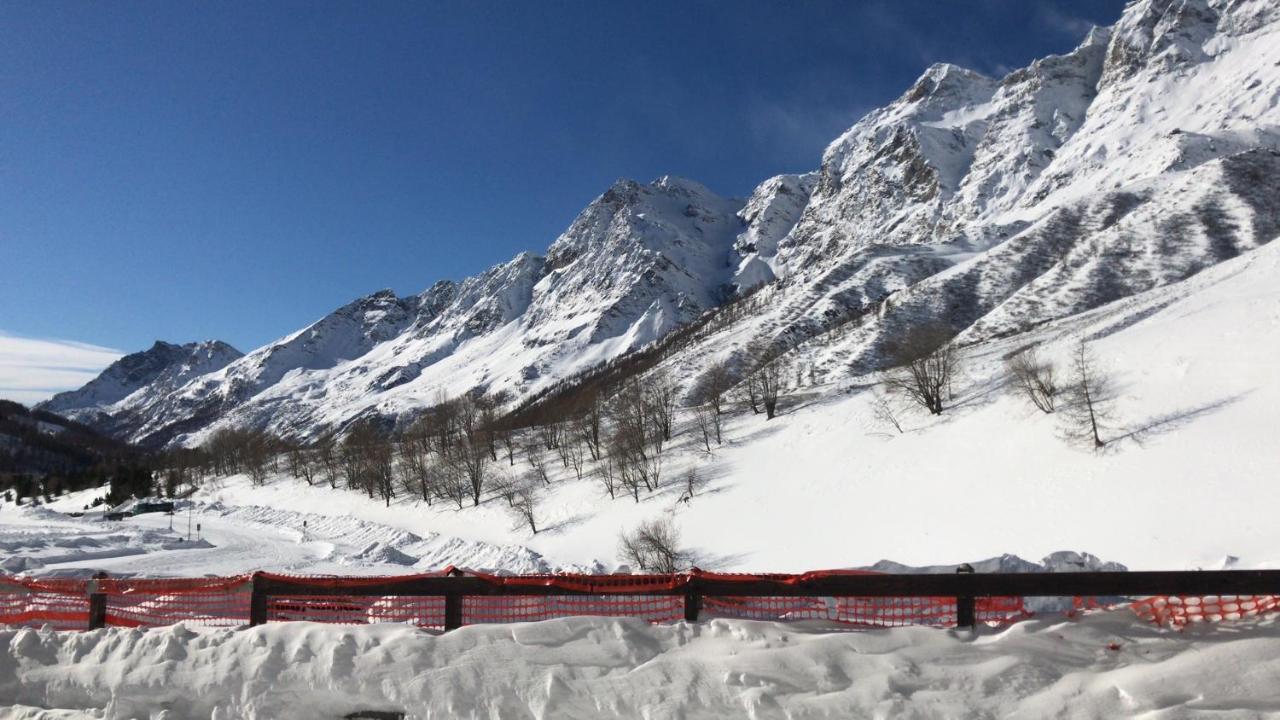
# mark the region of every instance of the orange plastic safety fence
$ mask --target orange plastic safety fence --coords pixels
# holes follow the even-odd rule
[[[286,581],[296,585],[305,585],[320,588],[358,588],[376,585],[408,581],[419,578],[433,578],[446,576],[456,572],[451,565],[442,570],[430,572],[403,575],[381,576],[374,575],[370,576],[301,575],[261,572],[256,575],[269,579]]]
[[[470,576],[481,578],[490,584],[508,587],[549,587],[583,593],[614,594],[639,594],[677,589],[687,584],[689,576],[681,574],[645,575],[603,575],[557,574],[517,575],[506,576],[478,573],[466,573]]]
[[[97,581],[98,591],[106,595],[106,624],[110,626],[149,627],[168,625],[179,622],[206,627],[236,627],[246,624],[249,616],[250,598],[249,576],[226,578],[158,579],[106,579]]]
[[[673,622],[684,617],[684,601],[682,596],[664,595],[608,595],[546,595],[466,596],[462,602],[462,621],[463,625],[536,621],[573,616],[603,616],[640,618],[654,623]]]
[[[305,621],[338,624],[351,624],[404,623],[426,628],[444,628],[445,600],[440,596],[303,596],[271,597],[268,602],[266,618],[270,621]]]
[[[77,630],[87,628],[89,614],[88,581],[76,579],[39,579],[0,577],[0,625],[40,627],[46,625],[58,630]]]
[[[226,578],[160,579],[37,579],[0,576],[0,625],[50,626],[56,629],[85,629],[89,623],[91,592],[104,599],[106,625],[149,627],[182,622],[213,627],[237,627],[249,622],[252,576]],[[866,571],[829,571],[787,576],[692,572],[679,575],[548,575],[502,576],[467,573],[509,593],[524,588],[554,588],[575,594],[469,595],[462,598],[462,624],[475,624],[532,621],[579,615],[636,617],[651,622],[674,622],[686,616],[683,590],[694,577],[725,583],[769,581],[792,586],[820,576],[862,574]],[[437,629],[445,625],[445,599],[441,596],[388,595],[384,596],[329,595],[336,587],[355,590],[420,578],[456,574],[452,567],[442,571],[413,576],[369,577],[262,576],[290,582],[299,595],[269,595],[266,619],[355,624],[396,622]],[[701,597],[700,616],[766,620],[822,620],[862,627],[888,627],[908,625],[955,626],[958,617],[955,597],[761,597],[723,595]],[[1280,611],[1280,595],[1242,596],[1156,596],[1134,601],[1118,598],[1073,598],[1070,613],[1096,608],[1129,607],[1147,621],[1179,628],[1190,623],[1232,621]],[[977,598],[974,611],[979,624],[1003,624],[1032,615],[1020,597]],[[1041,597],[1040,611],[1058,612],[1062,607],[1046,608]]]
[[[705,615],[713,617],[760,620],[834,620],[833,606],[830,598],[812,597],[757,597],[705,596],[702,607]]]
[[[1154,596],[1133,602],[1130,606],[1139,617],[1157,624],[1180,628],[1190,623],[1231,621],[1245,619],[1280,610],[1280,596],[1270,595],[1224,596]]]
[[[951,627],[957,624],[957,610],[954,598],[946,597],[706,597],[703,606],[708,615],[728,618],[785,621],[804,620],[822,620],[864,627],[891,627],[913,625]],[[1000,624],[1017,621],[1029,616],[1021,598],[980,598],[975,603],[976,621],[987,624]]]

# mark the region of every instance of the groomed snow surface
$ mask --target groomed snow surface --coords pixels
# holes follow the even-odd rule
[[[275,624],[248,630],[195,632],[180,626],[146,632],[117,629],[80,633],[52,633],[28,629],[0,631],[0,697],[17,703],[0,718],[218,718],[326,720],[361,710],[404,711],[409,718],[458,718],[566,720],[621,717],[651,720],[714,718],[1280,718],[1280,628],[1272,621],[1257,621],[1231,629],[1197,627],[1180,633],[1138,624],[1129,613],[1116,610],[1072,620],[1030,620],[1001,631],[984,630],[977,635],[919,627],[847,633],[762,622],[713,620],[705,623],[652,626],[638,620],[579,618],[506,626],[473,626],[437,636],[402,626],[337,627],[306,623]]]

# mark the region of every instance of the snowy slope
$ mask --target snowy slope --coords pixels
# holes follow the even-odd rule
[[[341,566],[344,572],[397,572],[454,565],[511,571],[614,568],[618,533],[652,517],[672,517],[699,565],[708,569],[785,571],[872,565],[884,559],[915,566],[973,562],[1010,553],[1065,569],[1070,563],[1058,551],[1082,551],[1136,569],[1280,566],[1280,533],[1271,515],[1280,498],[1273,428],[1280,424],[1280,389],[1273,360],[1280,354],[1280,244],[1272,243],[1172,284],[1013,336],[970,344],[955,407],[939,418],[902,411],[902,434],[874,416],[869,389],[876,375],[787,390],[780,417],[770,421],[737,407],[727,419],[725,443],[707,454],[684,413],[679,434],[664,458],[662,488],[636,502],[624,496],[612,501],[594,475],[579,481],[549,453],[554,481],[538,508],[541,533],[531,536],[496,497],[472,509],[438,502],[428,506],[402,494],[389,506],[358,493],[280,476],[257,488],[244,475],[206,482],[195,498],[206,529],[230,533],[234,552],[122,558],[109,562],[113,571],[173,574]],[[1088,339],[1103,366],[1116,377],[1122,395],[1103,434],[1110,442],[1100,454],[1062,439],[1061,417],[1042,414],[1003,387],[1002,357],[1033,341],[1062,367],[1077,341]],[[509,479],[528,469],[521,459],[514,468],[501,461],[491,466],[493,480]],[[686,471],[693,468],[701,481],[693,499],[683,503]],[[89,559],[37,568],[36,572],[103,566]],[[998,559],[992,567],[1021,567]],[[300,536],[306,519],[313,537]]]

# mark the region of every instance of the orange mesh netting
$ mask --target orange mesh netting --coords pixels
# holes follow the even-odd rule
[[[269,598],[267,620],[272,621],[302,621],[343,624],[407,623],[427,628],[444,628],[445,600],[440,596],[292,596]]]
[[[155,579],[102,579],[97,581],[98,591],[106,595],[106,624],[110,626],[149,627],[168,625],[179,622],[206,627],[234,627],[246,624],[249,612],[250,598],[249,575],[227,578]]]
[[[502,596],[468,596],[463,599],[463,625],[536,621],[573,616],[603,616],[640,618],[654,623],[673,622],[684,617],[684,601],[682,596],[674,595],[543,595],[535,596],[506,595]]]
[[[5,577],[0,576],[0,625],[37,626],[48,625],[56,629],[83,629],[87,627],[89,615],[88,581],[81,579],[40,579]]]
[[[80,579],[0,577],[0,625],[50,626],[56,629],[87,629],[95,602],[98,621],[108,626],[151,627],[181,622],[210,627],[237,627],[250,623],[254,579],[262,578],[269,590],[259,589],[265,621],[307,621],[350,624],[405,623],[427,628],[445,628],[447,605],[440,582],[413,583],[418,580],[463,575],[469,578],[452,622],[466,624],[525,622],[572,616],[629,616],[656,623],[677,621],[687,616],[687,597],[699,603],[696,616],[779,621],[818,620],[860,627],[919,625],[953,627],[958,623],[955,597],[867,596],[758,596],[776,587],[780,593],[836,576],[876,574],[863,571],[823,571],[795,575],[692,572],[666,575],[603,575],[557,574],[510,576],[462,572],[451,567],[438,572],[406,576],[339,577],[286,575],[263,573],[224,578],[151,579],[127,578]],[[1134,601],[1121,598],[1074,597],[1069,615],[1088,609],[1129,607],[1146,621],[1177,628],[1193,623],[1239,620],[1280,610],[1280,595],[1242,596],[1154,596]],[[1032,615],[1022,597],[986,597],[975,600],[975,621],[985,624],[1008,624]],[[696,596],[698,588],[718,593]],[[732,592],[738,583],[745,594]]]
[[[1180,628],[1190,623],[1231,621],[1254,617],[1280,609],[1280,596],[1272,595],[1224,596],[1154,596],[1133,602],[1130,606],[1139,617],[1157,624]]]

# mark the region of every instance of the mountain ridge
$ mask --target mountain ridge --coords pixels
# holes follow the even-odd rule
[[[685,387],[713,359],[747,363],[748,348],[765,342],[817,380],[883,368],[885,343],[914,323],[940,323],[967,343],[1007,334],[1175,281],[1280,235],[1280,121],[1276,111],[1280,90],[1280,10],[1251,0],[1142,0],[1130,4],[1115,26],[1091,30],[1073,51],[1040,59],[997,80],[948,63],[933,64],[896,100],[865,115],[828,146],[816,171],[768,178],[745,200],[722,198],[694,181],[666,176],[647,184],[620,179],[587,206],[541,256],[527,252],[463,281],[442,281],[403,299],[386,290],[358,299],[311,325],[180,385],[75,409],[118,419],[118,434],[152,445],[198,443],[216,427],[251,426],[305,438],[369,415],[403,419],[445,397],[482,391],[502,401],[519,401],[579,372],[640,349],[731,299],[763,288],[746,319],[678,351],[668,364]]]

